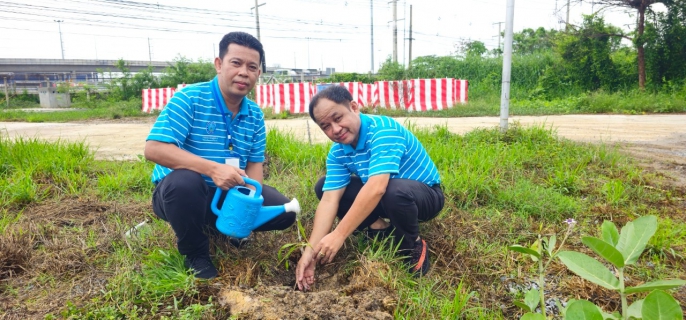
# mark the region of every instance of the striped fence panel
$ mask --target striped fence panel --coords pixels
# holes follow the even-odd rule
[[[442,110],[452,108],[456,103],[467,103],[467,81],[447,78],[441,79],[420,79],[408,80],[407,89],[413,93],[410,95],[407,111],[419,111]]]
[[[459,103],[465,104],[468,100],[468,81],[464,80],[448,78],[440,79],[417,79],[397,81],[379,81],[373,84],[366,84],[358,82],[351,82],[335,83],[347,88],[360,106],[376,108],[399,109],[411,111],[420,111],[441,110],[449,108]],[[294,114],[307,113],[310,100],[317,91],[317,86],[325,88],[326,84],[303,83],[285,83],[281,84],[256,85],[255,90],[255,101],[261,108],[272,108],[277,113],[287,111]],[[174,88],[144,89],[142,93],[142,111],[147,113],[164,108],[176,90],[186,86],[185,84],[181,84]]]
[[[142,89],[142,112],[149,113],[155,110],[161,111],[165,107],[167,103],[171,98],[176,90],[175,88],[157,88],[153,89]]]
[[[309,113],[309,103],[316,90],[315,86],[309,83],[284,83],[280,84],[275,84],[271,85],[273,89],[273,97],[274,101],[273,106],[274,113],[280,113],[284,111],[294,114],[305,113]]]

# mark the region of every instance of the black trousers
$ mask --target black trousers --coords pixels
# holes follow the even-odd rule
[[[187,256],[209,255],[209,241],[208,234],[220,234],[215,225],[217,217],[211,210],[211,203],[217,187],[209,187],[200,174],[190,170],[181,169],[173,171],[157,184],[152,197],[153,210],[156,215],[165,221],[169,222],[177,237],[177,246],[180,253]],[[295,212],[286,212],[269,221],[254,231],[284,230],[295,222]],[[263,206],[270,206],[281,205],[291,201],[275,189],[267,185],[263,185],[262,195],[264,199]],[[218,204],[222,204],[227,193],[223,192]]]
[[[440,186],[431,187],[418,181],[405,179],[390,179],[386,191],[378,205],[362,223],[356,229],[362,231],[374,222],[380,217],[389,218],[391,225],[395,228],[394,235],[396,241],[400,241],[399,250],[408,250],[414,248],[414,242],[419,235],[419,222],[429,221],[437,216],[444,206],[444,196]],[[360,191],[363,185],[361,179],[352,175],[350,184],[346,188],[339,205],[337,215],[341,220],[349,210]],[[320,201],[323,195],[322,189],[326,177],[321,177],[315,185],[315,192]]]

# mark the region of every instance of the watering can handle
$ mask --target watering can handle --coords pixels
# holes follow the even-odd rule
[[[255,187],[255,194],[254,198],[258,198],[261,196],[262,190],[262,185],[257,181],[247,177],[243,177],[244,182],[247,184],[249,184]]]

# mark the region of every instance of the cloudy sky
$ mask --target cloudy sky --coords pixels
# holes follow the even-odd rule
[[[217,46],[223,34],[232,31],[243,31],[256,35],[255,0],[193,1],[169,0],[9,0],[0,2],[0,58],[62,58],[58,28],[61,32],[65,59],[113,59],[169,61],[180,55],[193,59],[212,59],[217,53]],[[374,70],[393,52],[393,15],[392,2],[388,0],[259,0],[260,37],[265,47],[267,65],[291,68],[321,68],[332,67],[345,72],[368,72],[371,68],[371,4],[373,4]],[[428,55],[448,55],[455,51],[455,44],[464,40],[480,40],[490,48],[498,47],[498,22],[505,22],[506,0],[397,0],[398,59],[400,63],[407,61],[409,45],[404,39],[409,37],[410,5],[413,11],[413,57]],[[565,0],[518,0],[515,4],[514,30],[519,31],[525,28],[562,28],[567,9]],[[636,21],[626,10],[604,10],[605,20],[626,30]],[[570,5],[570,22],[579,24],[583,15],[602,8],[588,1]]]

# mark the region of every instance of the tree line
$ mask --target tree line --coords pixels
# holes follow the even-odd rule
[[[637,25],[634,31],[626,33],[619,28],[606,23],[600,14],[585,15],[581,25],[568,27],[563,31],[552,29],[526,29],[513,35],[512,98],[552,99],[594,91],[617,92],[636,89],[654,91],[677,90],[686,91],[686,0],[600,0],[604,5],[629,7],[637,10]],[[490,50],[480,41],[465,41],[456,44],[454,54],[447,56],[424,56],[413,59],[407,68],[388,59],[384,62],[376,75],[349,73],[339,73],[320,81],[327,82],[359,81],[368,83],[380,80],[395,80],[419,78],[457,78],[469,80],[471,98],[499,96],[502,70],[502,52],[498,49]],[[110,98],[127,100],[140,97],[143,88],[172,87],[182,83],[193,83],[211,80],[216,75],[212,61],[199,60],[193,61],[184,57],[177,57],[160,77],[153,76],[152,67],[135,74],[131,73],[124,60],[120,60],[116,67],[123,75],[111,82]],[[651,5],[659,2],[663,3],[668,9],[664,12],[654,12]]]

